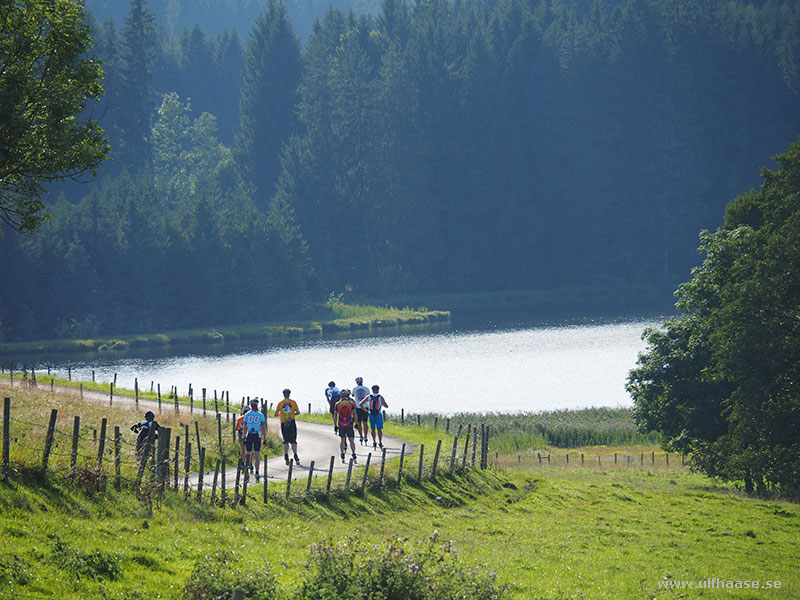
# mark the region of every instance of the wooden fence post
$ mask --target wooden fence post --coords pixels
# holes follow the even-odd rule
[[[465,440],[465,445],[463,457],[462,462],[462,467],[466,467],[466,463],[468,454],[470,440],[471,430],[471,424],[468,424],[468,427]]]
[[[361,490],[362,494],[366,494],[366,485],[369,468],[371,460],[372,452],[368,452],[367,461],[365,467],[365,469],[362,481]]]
[[[477,441],[477,436],[478,432],[477,426],[473,428],[473,439],[471,459],[471,467],[474,468],[475,464],[476,453]]]
[[[200,463],[199,467],[198,484],[196,499],[198,503],[202,503],[202,496],[204,475],[205,461],[205,448],[201,447],[199,453],[199,459]]]
[[[285,496],[286,500],[288,501],[290,497],[290,491],[292,479],[292,474],[294,462],[294,459],[290,459],[289,463],[289,467],[287,477],[287,482]]]
[[[115,487],[119,492],[121,489],[121,434],[119,426],[115,426],[114,433],[114,451],[115,473]]]
[[[345,490],[348,494],[350,490],[350,483],[354,461],[354,459],[350,457],[349,461],[347,474],[345,486]]]
[[[171,432],[171,428],[162,428],[158,439],[158,443],[156,455],[156,472],[157,490],[160,497],[163,493],[164,489],[169,479],[169,459],[168,461]]]
[[[307,496],[310,492],[314,469],[315,465],[315,461],[313,459],[310,463],[308,480],[306,490],[306,494]]]
[[[224,508],[226,501],[226,462],[224,458],[221,461],[221,481],[220,490],[221,488],[220,497],[220,503]],[[265,485],[266,487],[266,480]]]
[[[199,424],[197,420],[196,419],[194,423],[195,425],[195,429],[197,446],[198,452],[199,452],[202,447],[200,441]]]
[[[74,419],[72,443],[71,461],[70,465],[71,469],[75,469],[77,462],[78,449],[80,426],[80,417],[75,415]]]
[[[584,464],[584,455],[585,454],[581,453],[581,466],[585,465]]]
[[[189,476],[191,465],[191,444],[187,441],[185,449],[184,464],[184,500],[188,499],[189,495]]]
[[[205,417],[206,413],[206,392],[207,392],[206,388],[202,388],[202,398],[203,414]]]
[[[215,465],[215,469],[213,478],[211,496],[210,501],[211,505],[216,505],[216,493],[218,482],[220,464],[220,460],[217,458]]]
[[[242,492],[240,500],[240,504],[245,507],[246,503],[246,500],[248,484],[250,479],[249,472],[250,459],[248,455],[248,462],[247,467],[244,471],[244,478],[242,484]]]
[[[655,451],[651,452],[651,464],[655,464],[654,452]]]
[[[381,465],[380,469],[379,484],[379,489],[382,489],[384,484],[384,474],[386,455],[386,449],[385,446],[382,450]]]
[[[417,479],[418,483],[421,483],[422,474],[423,460],[424,448],[424,444],[421,444],[420,447],[419,461],[418,468],[418,475]]]
[[[177,386],[174,386],[173,389],[174,406],[176,414],[177,412],[178,414],[180,410],[179,407],[179,399],[178,390]]]
[[[453,441],[453,445],[451,455],[449,470],[450,474],[452,474],[454,470],[455,460],[456,456],[457,448],[458,437],[456,436]]]
[[[5,397],[3,404],[3,446],[2,455],[3,481],[7,483],[10,472],[10,397]]]
[[[100,471],[102,467],[103,454],[105,449],[105,445],[107,425],[107,418],[103,418],[101,422],[100,442],[98,446],[97,463],[97,470]]]
[[[179,474],[179,461],[180,445],[181,437],[179,434],[175,439],[174,462],[174,489],[177,493],[179,482],[178,484]]]
[[[441,447],[442,440],[441,439],[437,441],[437,444],[433,463],[432,474],[432,478],[435,479],[440,451]]]
[[[230,422],[230,409],[229,396],[229,392],[225,392],[226,396],[225,405],[226,418],[226,422]]]
[[[218,430],[218,439],[219,453],[220,457],[223,453],[222,432],[221,415],[218,411],[216,415]]]
[[[405,449],[406,445],[403,443],[401,448],[401,452],[398,473],[398,486],[400,486],[402,482],[402,474],[404,459]]]
[[[135,378],[135,406],[138,411],[139,401],[139,393],[138,378]]]
[[[46,473],[47,466],[52,446],[55,428],[55,424],[58,410],[52,409],[49,423],[46,435],[43,457],[43,465],[42,463],[43,471]]]
[[[109,405],[113,405],[113,401],[114,385],[112,382],[110,385],[109,383]],[[81,398],[83,394],[83,388],[81,382]]]
[[[160,382],[157,385],[157,398],[159,414],[162,410],[162,398],[160,386]]]
[[[330,494],[330,490],[333,472],[335,457],[331,455],[330,462],[327,480],[326,491],[326,495]]]

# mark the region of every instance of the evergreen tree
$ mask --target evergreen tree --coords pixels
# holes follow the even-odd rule
[[[270,0],[267,11],[258,17],[252,31],[246,50],[240,110],[240,121],[236,136],[236,156],[244,179],[253,186],[257,205],[266,210],[280,172],[280,155],[282,146],[297,129],[297,120],[295,114],[298,97],[298,87],[302,73],[302,66],[299,40],[293,30],[283,3]]]
[[[149,166],[151,158],[150,139],[151,119],[154,106],[153,90],[151,86],[156,49],[154,17],[149,10],[146,0],[131,0],[129,13],[120,37],[120,58],[119,71],[120,83],[118,99],[120,106],[114,106],[115,113],[125,116],[116,124],[119,129],[118,145],[112,152],[117,163],[132,171],[143,166]]]

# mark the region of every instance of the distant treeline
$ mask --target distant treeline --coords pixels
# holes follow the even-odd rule
[[[96,52],[106,69],[104,102],[93,111],[107,131],[113,154],[93,184],[51,187],[52,221],[28,239],[6,233],[0,240],[0,339],[81,336],[274,319],[307,302],[345,291],[350,299],[482,291],[584,288],[673,290],[697,261],[697,231],[716,226],[724,204],[758,182],[758,169],[800,133],[800,3],[673,0],[580,1],[538,0],[384,2],[376,17],[329,9],[302,45],[285,6],[268,1],[244,40],[232,30],[209,36],[199,25],[175,35],[151,13],[145,0],[132,0],[122,25],[90,18]],[[168,2],[169,10],[185,11],[189,2]]]

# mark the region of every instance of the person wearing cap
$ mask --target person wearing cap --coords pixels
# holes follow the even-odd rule
[[[243,424],[243,428],[245,432],[245,451],[249,455],[248,462],[255,465],[255,471],[256,481],[259,481],[259,474],[260,452],[262,443],[262,439],[266,439],[267,432],[266,427],[266,418],[263,413],[258,410],[259,404],[258,399],[254,398],[250,401],[250,410],[244,415]],[[246,473],[245,478],[249,478],[249,474]]]
[[[138,457],[141,454],[151,430],[154,432],[153,439],[157,439],[157,433],[154,433],[158,430],[159,426],[155,419],[155,414],[151,411],[147,411],[144,416],[145,420],[135,424],[130,428],[133,432],[138,434],[136,444],[136,453]]]
[[[352,393],[356,408],[357,421],[356,426],[359,432],[361,444],[366,444],[368,440],[369,427],[368,422],[368,413],[363,403],[365,399],[369,394],[369,389],[363,385],[363,380],[360,376],[355,379],[357,386],[353,388]]]
[[[241,409],[241,415],[236,419],[235,429],[237,433],[237,438],[240,444],[239,470],[242,470],[246,469],[246,456],[245,437],[243,425],[244,420],[244,416],[248,411],[249,409],[247,405],[243,405]]]
[[[289,458],[288,453],[290,444],[293,451],[293,456],[295,463],[299,464],[300,460],[297,453],[297,430],[295,418],[300,412],[297,404],[294,400],[290,398],[291,391],[287,388],[282,391],[284,397],[276,406],[275,416],[280,418],[281,424],[281,432],[284,443],[284,456],[286,464],[289,465]]]
[[[350,397],[350,390],[345,389],[341,391],[341,399],[335,404],[335,415],[340,441],[341,458],[343,463],[345,462],[345,456],[348,437],[352,452],[352,459],[354,463],[357,461],[354,439],[354,425],[356,405]]]
[[[329,406],[329,408],[334,425],[334,433],[338,435],[338,429],[336,425],[335,410],[334,408],[336,403],[340,398],[340,390],[336,386],[335,381],[330,381],[325,391],[325,396]]]
[[[368,411],[370,425],[372,429],[372,433],[373,449],[377,449],[377,445],[383,450],[382,438],[383,424],[383,408],[388,408],[388,404],[384,398],[379,392],[380,389],[378,385],[372,385],[372,392],[364,401],[364,405]],[[378,433],[378,444],[376,445],[376,429]]]

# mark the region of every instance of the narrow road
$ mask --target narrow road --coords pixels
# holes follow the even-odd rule
[[[314,476],[327,476],[330,464],[330,457],[334,456],[334,473],[346,472],[351,453],[348,442],[345,464],[340,457],[340,438],[334,434],[332,422],[326,425],[302,421],[297,421],[299,464],[293,464],[292,481],[307,479],[311,462],[314,461]],[[384,434],[383,443],[386,450],[387,461],[400,455],[404,443],[406,456],[414,450],[410,442]],[[267,474],[270,481],[286,481],[288,474],[288,468],[282,455],[268,459]],[[380,464],[381,448],[373,449],[370,436],[370,444],[366,446],[359,445],[357,437],[355,441],[356,445],[357,465],[362,466],[366,464],[368,455],[372,453],[370,469]],[[109,393],[84,390],[82,399],[105,404],[109,404]],[[135,399],[131,397],[114,395],[113,406],[135,407]],[[229,465],[226,470],[226,488],[232,489],[236,479],[236,465]],[[139,398],[139,409],[142,413],[147,410],[158,411],[158,402]],[[274,417],[268,417],[267,422],[268,432],[276,434],[280,440],[280,429],[279,420]],[[79,389],[64,387],[56,387],[55,391],[62,394],[80,395]],[[204,476],[204,487],[210,488],[214,472],[205,471]],[[195,488],[199,478],[198,474],[191,474],[190,485]],[[38,383],[38,389],[50,391],[50,384]],[[180,413],[189,413],[190,408],[182,404],[178,408]],[[163,405],[174,411],[174,404]],[[250,478],[249,485],[255,483],[254,478]],[[263,463],[260,472],[263,474]],[[7,388],[7,382],[2,385]],[[236,413],[231,413],[233,419]],[[196,418],[204,418],[200,415]]]

